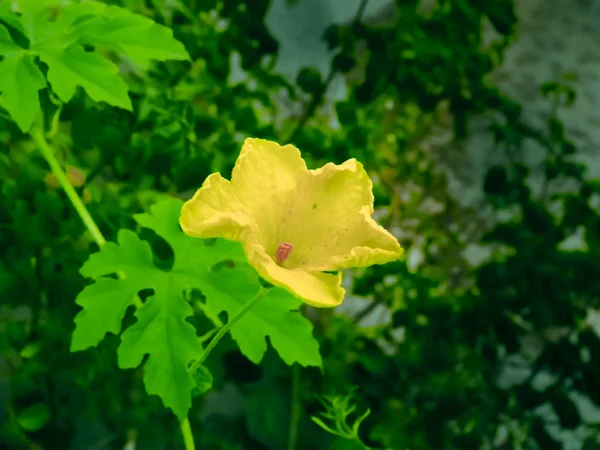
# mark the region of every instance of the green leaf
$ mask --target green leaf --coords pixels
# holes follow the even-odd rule
[[[107,6],[105,3],[94,1],[87,1],[83,3],[71,3],[62,8],[60,16],[57,21],[57,22],[61,28],[65,29],[73,25],[74,22],[88,16],[91,18],[103,14]]]
[[[44,10],[50,7],[58,5],[61,2],[58,0],[17,0],[17,4],[20,12],[24,14],[29,14]]]
[[[206,296],[208,308],[216,312],[226,310],[230,317],[254,296],[260,287],[257,274],[247,263],[240,244],[220,239],[206,240],[189,237],[180,230],[179,221],[182,202],[173,198],[154,205],[149,213],[134,216],[139,224],[153,230],[170,245],[174,253],[173,267],[168,272],[157,269],[153,264],[150,246],[131,231],[121,230],[118,234],[118,244],[108,243],[98,253],[91,255],[80,271],[84,276],[96,279],[96,283],[84,288],[75,301],[84,308],[75,318],[76,328],[73,334],[72,351],[81,350],[98,344],[107,332],[119,334],[122,320],[136,293],[150,288],[154,292],[136,312],[137,321],[122,333],[118,353],[119,367],[133,368],[140,365],[145,355],[150,355],[144,367],[144,380],[148,394],[158,394],[181,420],[190,408],[192,395],[209,388],[210,380],[208,374],[191,373],[190,366],[202,356],[203,349],[192,325],[185,320],[194,312],[184,297],[184,292],[192,288],[200,290]],[[303,365],[322,365],[317,343],[312,336],[312,324],[299,313],[289,311],[298,308],[300,302],[282,290],[273,289],[267,297],[233,327],[231,332],[243,353],[255,362],[259,362],[266,350],[266,336],[269,336],[274,347],[288,364],[297,361]],[[123,272],[127,278],[116,280],[105,276]]]
[[[23,359],[27,359],[31,358],[37,354],[42,346],[40,341],[34,341],[27,344],[23,347],[19,353],[19,354]]]
[[[12,117],[23,132],[28,131],[35,120],[41,109],[38,91],[46,86],[46,82],[42,73],[35,64],[31,56],[23,52],[24,53],[13,53],[6,55],[4,60],[0,64],[0,105],[5,108]]]
[[[87,52],[78,46],[71,46],[63,52],[55,53],[47,52],[40,54],[40,59],[49,66],[48,75],[48,80],[57,96],[64,102],[70,101],[76,91],[77,86],[81,86],[94,101],[103,101],[111,105],[131,111],[132,107],[131,101],[128,95],[128,89],[126,83],[119,77],[119,67],[96,53]]]
[[[22,33],[25,34],[25,31],[19,17],[13,12],[11,7],[8,2],[0,3],[0,19],[10,26]]]
[[[148,68],[150,60],[164,61],[169,60],[189,60],[189,56],[182,43],[174,39],[172,30],[156,23],[152,20],[119,7],[110,5],[106,7],[102,14],[89,21],[82,23],[78,28],[77,32],[83,43],[112,49],[120,53],[124,53],[143,68]]]
[[[173,281],[172,275],[155,269],[147,274],[148,282],[154,291],[154,295],[148,298],[144,305],[136,311],[137,322],[123,332],[118,352],[118,363],[120,368],[134,368],[140,365],[145,356],[150,355],[144,366],[144,380],[147,392],[161,397],[165,406],[171,408],[181,421],[186,416],[191,404],[191,394],[193,389],[197,387],[195,379],[188,369],[190,365],[202,355],[203,349],[194,327],[185,319],[193,314],[193,310],[183,297],[182,292]]]
[[[123,368],[134,368],[140,364],[145,355],[150,355],[144,367],[144,381],[148,394],[158,394],[166,405],[182,420],[191,406],[192,390],[206,389],[207,379],[199,385],[194,375],[187,368],[202,355],[203,350],[194,328],[185,319],[192,315],[192,309],[183,296],[183,291],[191,284],[184,274],[175,270],[189,264],[200,264],[196,271],[204,271],[207,278],[211,266],[228,257],[238,258],[244,255],[237,244],[222,241],[207,247],[206,241],[189,238],[179,229],[178,218],[182,203],[176,200],[169,200],[155,206],[152,212],[167,213],[158,216],[142,215],[138,217],[140,222],[147,222],[174,247],[176,254],[176,264],[170,272],[161,271],[154,266],[150,246],[131,231],[121,230],[118,235],[118,244],[108,243],[98,253],[91,255],[80,271],[83,275],[97,279],[95,283],[85,288],[75,301],[84,308],[75,318],[76,328],[73,334],[72,351],[81,350],[98,344],[107,332],[119,334],[122,320],[127,308],[133,303],[134,295],[144,289],[152,289],[154,293],[136,313],[137,322],[122,333],[118,354],[119,366]],[[116,280],[105,276],[120,272],[126,274],[126,279]]]
[[[302,302],[283,289],[271,288],[265,298],[244,315],[231,331],[231,335],[244,355],[254,363],[259,364],[267,349],[266,338],[269,337],[271,344],[286,364],[291,365],[296,362],[303,366],[321,366],[322,362],[317,341],[312,337],[312,323],[297,311]],[[231,277],[226,271],[212,273],[211,285],[205,285],[202,291],[207,296],[207,306],[215,316],[225,310],[231,319],[260,288],[254,269],[239,270],[236,277]]]
[[[23,13],[18,19],[21,28],[20,29],[29,41],[29,46],[30,50],[35,49],[40,43],[45,44],[50,44],[53,40],[60,46],[60,39],[64,34],[64,30],[58,30],[54,23],[49,21],[50,11],[44,7],[39,7],[35,2],[31,2],[23,11]]]
[[[203,365],[198,365],[193,375],[196,383],[196,387],[191,394],[195,397],[203,394],[212,388],[213,382],[213,377],[209,370]]]
[[[108,332],[119,335],[122,320],[128,307],[133,304],[134,297],[138,290],[132,288],[133,284],[129,278],[123,283],[110,279],[103,278],[83,289],[78,297],[77,303],[85,309],[75,317],[76,328],[73,335],[71,351],[83,350],[92,346],[98,345]]]
[[[35,431],[41,429],[49,420],[51,416],[50,412],[46,405],[42,403],[38,403],[21,411],[17,417],[17,422],[22,429],[26,431]]]
[[[33,54],[37,54],[48,67],[48,80],[56,94],[63,102],[71,101],[79,85],[94,101],[103,102],[128,110],[132,110],[127,85],[120,77],[118,66],[97,53],[85,51],[82,44],[105,47],[127,55],[143,67],[148,67],[150,60],[190,59],[182,43],[173,38],[171,30],[149,19],[120,7],[106,5],[100,2],[90,2],[70,4],[63,9],[58,20],[51,20],[48,7],[56,4],[56,0],[21,0],[20,5],[22,16],[16,16],[6,4],[0,5],[0,17],[26,35],[30,40],[29,51]],[[0,31],[0,55],[15,51],[15,45],[6,29],[2,27]]]
[[[240,245],[232,242],[219,240],[219,245],[208,247],[200,239],[187,237],[180,229],[178,222],[181,206],[178,201],[165,201],[152,207],[152,215],[145,214],[134,216],[140,225],[153,229],[170,244],[175,254],[175,261],[172,270],[182,289],[197,288],[206,296],[207,306],[215,316],[224,311],[231,318],[251,299],[256,295],[260,287],[258,276],[252,267],[248,265]],[[295,361],[304,366],[308,365],[321,367],[321,358],[317,342],[312,335],[312,323],[297,311],[302,302],[283,289],[271,288],[266,297],[248,312],[231,330],[231,335],[244,355],[254,363],[259,363],[267,349],[266,337],[268,336],[272,345],[286,363],[291,366]],[[225,270],[209,269],[217,263],[226,259],[236,262],[236,267]],[[229,256],[221,255],[226,247]]]
[[[16,52],[22,52],[23,48],[14,43],[10,35],[8,30],[5,26],[0,23],[0,55],[6,56]]]
[[[155,292],[136,313],[137,322],[123,333],[119,350],[119,367],[124,368],[133,368],[138,366],[146,354],[150,355],[145,365],[144,381],[148,393],[159,395],[166,406],[172,409],[179,418],[184,418],[191,405],[191,392],[196,386],[193,376],[188,371],[188,366],[202,355],[202,348],[193,326],[184,319],[192,315],[192,309],[183,298],[182,293],[172,282],[171,275],[154,267],[150,246],[131,231],[121,230],[118,236],[119,245],[107,243],[100,252],[91,256],[81,269],[82,274],[94,278],[120,272],[126,273],[127,277],[123,280],[100,278],[96,283],[83,290],[75,301],[85,309],[76,316],[76,329],[73,335],[72,350],[80,350],[97,344],[106,332],[118,333],[121,327],[121,321],[128,306],[133,303],[133,296],[142,289],[151,288]]]

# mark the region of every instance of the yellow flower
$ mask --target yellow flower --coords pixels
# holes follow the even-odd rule
[[[345,291],[341,286],[341,274],[322,273],[353,267],[365,267],[397,260],[403,253],[397,239],[372,219],[373,205],[372,182],[361,164],[352,158],[340,165],[329,163],[316,170],[308,170],[299,150],[291,145],[281,146],[274,142],[258,139],[247,139],[233,169],[231,181],[225,179],[218,173],[211,174],[192,198],[183,206],[180,222],[183,231],[190,236],[205,238],[221,237],[242,243],[249,262],[264,279],[295,294],[306,303],[316,307],[333,307],[342,303]]]

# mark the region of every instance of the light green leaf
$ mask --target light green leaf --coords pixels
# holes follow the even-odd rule
[[[94,284],[85,287],[77,298],[77,303],[84,308],[75,318],[76,328],[73,333],[71,351],[83,350],[99,344],[108,332],[118,335],[121,329],[121,323],[127,309],[133,302],[135,296],[144,286],[138,288],[129,278],[123,283],[114,279],[101,278]]]
[[[172,30],[140,15],[132,13],[126,9],[111,5],[106,7],[102,15],[81,24],[78,28],[77,32],[82,42],[93,45],[112,49],[120,53],[124,53],[143,68],[148,68],[150,60],[189,60],[189,56],[182,43],[174,39]]]
[[[114,106],[120,107],[127,110],[133,110],[126,83],[119,77],[119,67],[96,53],[84,51],[79,45],[68,47],[64,52],[44,52],[40,53],[40,59],[49,66],[48,79],[53,90],[64,103],[70,101],[76,91],[77,86],[81,86],[92,99],[98,102],[102,101]]]
[[[108,243],[103,246],[102,251],[91,255],[83,266],[80,271],[83,276],[95,279],[99,277],[120,271],[125,271],[127,274],[127,283],[130,284],[146,286],[148,270],[155,270],[152,260],[152,252],[150,246],[145,242],[140,240],[136,234],[128,230],[122,230],[118,237],[119,245],[112,243]]]
[[[211,268],[217,263],[227,260],[242,264],[246,262],[245,255],[240,244],[222,239],[204,240],[192,238],[183,233],[179,224],[179,218],[183,204],[180,200],[168,199],[153,205],[150,209],[150,214],[139,214],[134,216],[135,220],[142,226],[153,230],[169,244],[174,252],[174,261],[172,272],[177,275],[177,279],[182,289],[195,287],[198,274],[207,277],[212,276]]]
[[[0,105],[5,108],[23,132],[28,131],[38,115],[40,111],[39,89],[40,90],[47,86],[45,79],[42,73],[35,64],[31,56],[23,52],[24,53],[13,53],[6,55],[4,60],[0,64]]]
[[[318,344],[312,335],[312,324],[298,310],[302,302],[283,289],[271,288],[265,298],[244,315],[231,330],[231,335],[244,355],[254,363],[259,364],[267,349],[266,337],[269,337],[271,344],[286,364],[291,365],[296,362],[303,366],[316,366],[321,367],[322,363]],[[202,291],[207,298],[207,306],[215,316],[225,310],[231,319],[258,291],[259,287],[256,274],[252,268],[238,269],[235,277],[224,271],[212,273],[211,284],[204,285]]]
[[[153,206],[151,215],[146,214],[135,216],[136,220],[143,226],[153,229],[170,244],[175,254],[175,261],[172,269],[180,288],[184,289],[194,287],[200,290],[207,298],[207,306],[215,316],[225,310],[231,319],[258,291],[260,287],[258,276],[252,267],[248,265],[240,244],[219,240],[219,245],[198,247],[198,242],[206,242],[199,239],[189,237],[180,230],[178,220],[182,203],[175,201],[166,201]],[[271,288],[266,297],[248,312],[231,330],[231,335],[238,345],[243,354],[256,364],[260,362],[267,349],[266,337],[268,336],[272,345],[286,363],[290,365],[296,362],[304,366],[321,366],[322,362],[317,342],[312,335],[312,323],[297,311],[302,302],[283,289]],[[235,261],[235,267],[226,270],[210,269],[214,264],[225,259]],[[229,256],[223,256],[222,250],[227,244]]]
[[[205,374],[191,373],[190,366],[201,357],[203,350],[193,326],[185,320],[194,313],[184,297],[184,292],[191,288],[198,289],[206,296],[209,308],[216,312],[227,311],[230,317],[252,298],[259,288],[257,273],[247,264],[240,244],[221,239],[207,240],[192,238],[184,234],[178,225],[182,202],[173,198],[154,205],[149,213],[135,216],[139,224],[153,230],[172,247],[174,254],[173,268],[167,272],[158,269],[153,265],[150,247],[131,231],[121,230],[118,235],[118,244],[107,244],[97,253],[91,256],[81,269],[83,275],[97,279],[95,283],[85,288],[75,301],[85,309],[76,316],[76,328],[73,335],[72,350],[80,350],[97,344],[107,332],[118,333],[126,310],[132,303],[133,294],[145,289],[152,289],[153,293],[136,312],[137,321],[122,333],[118,354],[119,366],[123,368],[136,368],[147,354],[149,357],[144,367],[144,381],[148,393],[160,395],[166,407],[170,407],[181,420],[186,415],[193,395],[209,388],[209,377]],[[274,347],[288,364],[297,361],[303,365],[321,365],[317,342],[312,338],[312,324],[299,313],[289,311],[298,308],[300,302],[282,290],[273,288],[266,298],[232,328],[232,335],[244,353],[254,362],[259,362],[266,350],[266,337],[269,336]],[[104,277],[119,272],[126,274],[126,279],[116,280]]]
[[[26,33],[21,22],[19,18],[12,10],[11,6],[9,2],[0,2],[0,19],[10,26],[14,28],[24,34]]]
[[[191,307],[184,299],[182,293],[172,281],[172,275],[156,269],[148,274],[148,283],[152,285],[154,293],[136,313],[137,322],[123,332],[118,352],[119,368],[134,368],[140,365],[146,354],[150,355],[144,366],[144,381],[147,392],[161,396],[165,406],[171,408],[181,421],[186,416],[191,404],[192,390],[197,387],[194,377],[187,368],[201,356],[203,350],[194,328],[186,319],[194,313]]]
[[[63,28],[68,28],[76,21],[86,16],[90,16],[90,18],[103,14],[107,6],[105,3],[94,1],[87,1],[83,3],[71,3],[62,8],[60,16],[56,22]]]
[[[29,40],[29,44],[30,48],[35,48],[38,44],[38,42],[49,42],[50,38],[57,37],[57,30],[53,23],[49,22],[49,10],[43,7],[39,8],[32,2],[18,19],[20,23],[22,32]]]
[[[19,11],[24,14],[29,14],[44,10],[50,7],[58,5],[61,2],[58,0],[17,0],[17,3]]]
[[[0,23],[0,55],[6,56],[16,52],[22,52],[23,48],[14,43],[10,35],[8,30],[5,26]]]
[[[202,355],[202,347],[193,327],[185,318],[192,316],[192,309],[184,300],[181,291],[173,287],[170,274],[157,269],[153,264],[151,250],[148,244],[140,240],[136,234],[128,230],[121,230],[118,235],[119,245],[108,243],[97,253],[91,256],[81,269],[83,275],[96,278],[123,271],[127,276],[123,281],[100,277],[95,283],[83,290],[75,301],[85,309],[76,316],[76,329],[73,335],[72,350],[80,350],[97,344],[107,332],[119,333],[124,313],[133,300],[133,295],[143,289],[153,289],[154,293],[136,313],[137,322],[123,333],[119,350],[119,367],[124,368],[133,368],[138,366],[147,353],[149,357],[145,365],[144,381],[148,393],[160,395],[166,407],[171,408],[179,418],[184,418],[191,405],[191,392],[196,386],[194,378],[188,371],[188,366]]]
[[[41,342],[42,341],[32,341],[34,342],[30,342],[23,347],[19,353],[19,354],[23,359],[27,359],[31,358],[37,354],[41,348],[42,347]]]
[[[17,422],[22,429],[26,431],[35,431],[41,429],[49,420],[51,416],[50,412],[46,405],[42,403],[38,403],[21,411],[17,417]]]
[[[48,7],[59,4],[58,0],[18,0],[22,16],[15,15],[8,3],[0,3],[0,18],[29,38],[29,53],[37,56],[49,66],[48,80],[56,94],[64,102],[70,101],[80,85],[94,101],[103,102],[132,111],[127,85],[120,77],[118,67],[110,61],[97,53],[85,51],[82,44],[104,47],[125,54],[145,68],[149,65],[149,60],[190,59],[183,45],[173,38],[171,30],[148,19],[125,9],[95,1],[72,3],[63,8],[58,20],[52,20]],[[7,30],[0,24],[0,55],[7,55],[20,50],[12,41]],[[28,123],[21,118],[21,126]]]

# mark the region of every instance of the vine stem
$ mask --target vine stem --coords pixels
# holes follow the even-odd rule
[[[183,436],[184,444],[186,450],[195,450],[195,446],[190,424],[187,417],[180,423],[181,431]]]
[[[218,332],[206,348],[200,359],[196,364],[202,364],[207,358],[210,353],[216,346],[219,342],[241,318],[261,300],[267,293],[269,289],[261,286],[259,290],[252,300],[251,300],[226,323]]]
[[[30,132],[31,137],[46,160],[50,167],[54,175],[86,227],[90,232],[95,242],[101,247],[107,242],[83,202],[68,179],[60,164],[56,158],[54,153],[44,136],[41,130],[35,129]]]

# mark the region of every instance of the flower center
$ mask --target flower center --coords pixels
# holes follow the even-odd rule
[[[277,263],[280,264],[288,258],[293,248],[292,244],[286,242],[282,242],[278,247],[276,251],[275,258]]]

